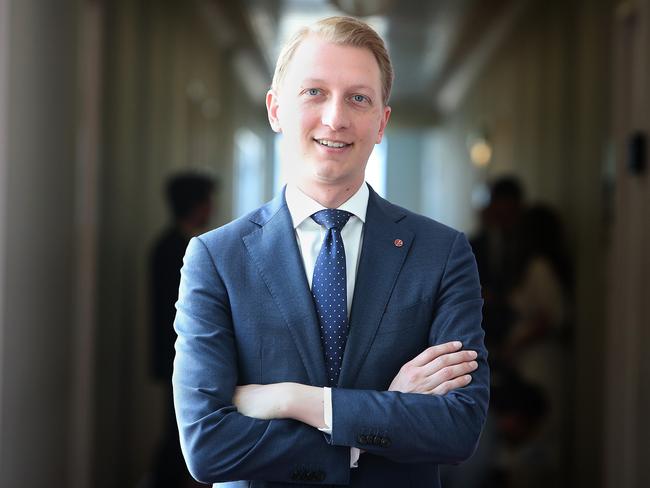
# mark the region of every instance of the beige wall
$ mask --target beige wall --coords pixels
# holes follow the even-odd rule
[[[76,55],[79,3],[73,0],[50,3],[4,0],[0,5],[0,118],[0,242],[0,275],[0,338],[0,486],[49,486],[53,479],[62,486],[70,486],[71,453],[70,449],[74,324],[75,251],[76,247],[74,196],[76,190],[75,159],[75,136],[77,100]]]
[[[607,379],[604,399],[606,403],[606,455],[608,460],[606,474],[606,486],[647,487],[650,483],[650,472],[647,463],[650,446],[650,422],[647,415],[650,410],[650,367],[647,359],[650,342],[648,302],[650,287],[650,185],[647,162],[644,173],[637,174],[628,170],[628,141],[633,132],[643,131],[647,138],[650,128],[648,86],[650,79],[650,65],[647,54],[650,43],[650,2],[645,0],[636,2],[617,2],[617,11],[614,20],[614,111],[615,165],[613,218],[608,283]]]
[[[8,155],[7,144],[9,117],[7,109],[9,94],[8,90],[10,45],[9,16],[9,0],[0,0],[0,196],[7,195]],[[5,321],[5,292],[7,285],[5,266],[6,256],[7,217],[6,212],[8,202],[4,197],[0,197],[0,438],[3,438],[4,426],[4,406],[3,399],[5,394],[1,385],[4,381],[4,362],[1,354],[4,349]],[[0,472],[3,472],[3,459],[0,446]]]

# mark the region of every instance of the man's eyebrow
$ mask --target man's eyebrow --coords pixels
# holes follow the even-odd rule
[[[307,85],[311,85],[315,84],[318,85],[328,83],[324,80],[319,78],[308,78],[301,81],[301,86],[305,87]],[[370,85],[362,84],[356,84],[348,87],[349,91],[361,90],[365,90],[370,92],[374,95],[375,91]]]
[[[357,85],[352,85],[350,88],[350,90],[365,90],[370,92],[374,95],[375,91],[371,86],[363,84],[359,84]]]

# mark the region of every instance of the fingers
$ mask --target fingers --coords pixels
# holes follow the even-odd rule
[[[427,393],[437,395],[444,395],[456,389],[461,388],[466,386],[470,383],[472,379],[471,375],[467,374],[454,379],[443,383]]]
[[[417,356],[407,363],[416,366],[422,366],[431,362],[441,355],[452,353],[457,351],[462,347],[462,343],[459,341],[453,341],[429,347]]]
[[[446,384],[446,388],[457,388],[456,384],[460,384],[464,386],[470,382],[465,383],[467,375],[471,379],[470,373],[478,368],[478,363],[475,361],[470,361],[446,367],[437,372],[429,377],[428,386],[429,391],[434,391]]]
[[[475,360],[477,357],[477,352],[467,350],[444,354],[437,357],[429,363],[422,366],[426,375],[432,375],[444,368],[455,365]]]
[[[479,367],[476,361],[477,355],[476,351],[461,351],[462,344],[459,340],[429,347],[410,361],[404,364],[389,386],[389,390],[396,391],[418,393],[441,394],[466,385],[471,381],[470,373]]]

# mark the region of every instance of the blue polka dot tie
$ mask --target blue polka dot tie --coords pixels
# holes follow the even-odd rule
[[[340,233],[352,214],[345,211],[333,209],[324,209],[312,215],[312,219],[328,230],[316,261],[312,283],[312,292],[320,325],[321,338],[327,371],[329,386],[336,386],[337,384],[348,333],[347,304],[347,286],[346,263],[344,244]]]

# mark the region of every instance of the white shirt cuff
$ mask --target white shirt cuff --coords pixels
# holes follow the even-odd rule
[[[329,435],[332,435],[332,409],[331,388],[327,387],[323,387],[324,418],[325,428],[320,428],[319,430]],[[350,468],[358,468],[358,462],[361,452],[359,448],[351,447],[350,456]]]
[[[360,449],[355,447],[351,447],[351,456],[350,467],[353,468],[357,468],[358,466],[358,461],[361,453]]]
[[[323,387],[324,418],[325,428],[320,428],[319,430],[327,434],[332,435],[332,407],[331,392],[331,388],[327,387]]]

